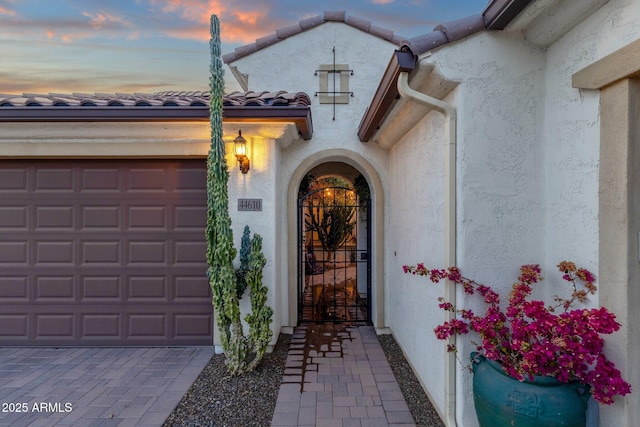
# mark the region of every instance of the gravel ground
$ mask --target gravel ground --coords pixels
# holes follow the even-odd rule
[[[162,427],[175,426],[193,427],[197,426],[220,427],[257,427],[270,426],[285,365],[291,335],[280,334],[273,352],[266,354],[254,372],[235,377],[229,376],[222,353],[214,355],[180,402],[164,423]]]
[[[219,427],[266,427],[270,426],[283,373],[291,335],[281,334],[272,353],[267,354],[255,372],[236,377],[229,377],[224,361],[224,355],[218,354],[213,356],[208,364],[164,423],[162,427],[194,427],[198,426]],[[439,427],[444,426],[410,367],[397,343],[391,335],[381,335],[379,340],[399,384],[418,427]]]
[[[444,427],[444,424],[435,410],[406,359],[401,349],[395,340],[392,335],[379,335],[378,339],[394,373],[416,423],[416,427]]]

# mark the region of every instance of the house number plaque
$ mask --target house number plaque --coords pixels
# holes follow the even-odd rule
[[[262,199],[238,199],[238,211],[262,211]]]

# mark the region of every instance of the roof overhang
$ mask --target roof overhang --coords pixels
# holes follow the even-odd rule
[[[393,54],[372,101],[365,113],[359,126],[358,135],[361,142],[366,142],[370,141],[394,102],[399,96],[397,85],[397,81],[398,77],[401,72],[410,72],[414,69],[416,62],[416,56],[412,52],[396,50]]]
[[[375,137],[392,109],[399,108],[396,101],[399,96],[397,85],[398,76],[402,71],[414,72],[419,57],[427,56],[434,49],[440,48],[449,43],[457,41],[483,30],[502,30],[526,9],[534,0],[492,0],[481,14],[471,16],[436,26],[432,32],[401,42],[402,49],[394,52],[371,102],[359,124],[358,135],[361,142],[369,142]],[[458,83],[442,81],[444,90],[438,91],[444,93]]]
[[[33,107],[0,107],[0,123],[5,122],[152,122],[209,121],[209,106],[173,107],[169,106],[153,107],[98,107],[55,107],[35,106]],[[223,122],[252,123],[292,123],[296,125],[302,138],[306,140],[311,139],[313,132],[310,106],[268,106],[223,106]]]

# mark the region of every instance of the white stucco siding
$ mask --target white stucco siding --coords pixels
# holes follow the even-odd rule
[[[279,209],[284,209],[288,203],[287,189],[298,167],[323,152],[327,153],[326,160],[336,161],[334,150],[347,150],[337,157],[346,156],[346,160],[359,156],[374,168],[383,185],[387,183],[388,153],[374,144],[364,144],[359,141],[357,132],[360,121],[371,100],[396,45],[342,23],[328,22],[310,30],[298,34],[233,62],[241,72],[249,74],[249,89],[256,91],[271,91],[306,92],[312,100],[313,138],[308,141],[298,140],[278,152],[275,183]],[[333,104],[319,104],[319,96],[313,96],[320,90],[319,75],[314,75],[321,65],[333,64],[333,47],[336,52],[335,64],[347,64],[353,72],[349,77],[349,91],[353,93],[347,104],[335,104],[335,120]],[[263,212],[262,220],[276,223],[276,229],[282,230],[275,238],[279,239],[276,246],[282,248],[279,254],[286,253],[286,248],[296,242],[297,236],[287,232],[288,216],[286,210]],[[296,308],[290,306],[291,296],[297,290],[285,287],[289,281],[287,265],[295,261],[281,256],[280,265],[282,276],[276,287],[283,305],[278,315],[283,316],[283,326],[294,326],[284,319]],[[374,252],[384,250],[373,241]],[[363,172],[363,166],[354,161],[353,166]],[[333,90],[333,80],[330,74],[329,90]],[[373,198],[381,198],[383,194],[372,194]],[[380,296],[373,294],[374,305]],[[377,280],[374,266],[373,282]],[[374,323],[377,316],[374,309]],[[271,219],[269,215],[279,215]],[[382,192],[388,194],[385,187]],[[318,161],[323,162],[321,155]]]
[[[389,196],[386,282],[386,319],[395,337],[407,355],[418,376],[431,397],[435,406],[443,413],[444,396],[441,391],[444,375],[444,344],[436,339],[433,330],[445,316],[438,307],[437,298],[443,294],[441,285],[436,285],[422,277],[416,277],[403,274],[402,265],[426,262],[438,267],[443,263],[444,162],[444,147],[442,129],[444,120],[439,113],[431,112],[399,142],[393,148],[390,153],[389,177],[391,190]]]
[[[581,90],[571,87],[571,78],[574,73],[640,37],[640,3],[632,0],[622,1],[611,1],[560,39],[548,49],[546,69],[544,136],[546,192],[548,210],[545,221],[547,238],[545,244],[546,261],[550,269],[562,259],[570,258],[597,273],[599,251],[598,210],[600,128],[599,117],[599,90]]]
[[[542,160],[538,128],[542,113],[544,56],[541,50],[503,33],[482,33],[446,47],[420,60],[434,64],[438,72],[446,79],[461,82],[445,100],[454,106],[458,111],[457,168],[457,218],[458,264],[466,275],[491,285],[507,294],[518,273],[518,265],[543,261],[544,222]],[[427,280],[403,275],[401,264],[423,262],[429,267],[443,267],[444,253],[443,216],[444,210],[444,118],[433,111],[421,121],[392,149],[390,159],[390,180],[389,249],[387,253],[387,296],[388,323],[440,412],[444,412],[443,388],[445,343],[435,340],[433,328],[444,320],[444,313],[438,308],[437,298],[443,294],[443,284],[433,285]],[[471,394],[471,376],[459,371],[458,384],[459,418],[464,426],[477,425]],[[459,292],[459,306],[480,308],[475,299],[467,299]],[[465,361],[473,347],[460,340],[460,358]]]
[[[249,89],[257,91],[268,90],[286,90],[290,92],[305,92],[311,97],[314,134],[312,140],[294,144],[283,151],[283,179],[288,179],[292,170],[304,159],[316,152],[330,148],[343,148],[362,154],[379,170],[383,171],[386,160],[386,152],[373,144],[364,144],[359,141],[357,132],[360,121],[371,100],[396,45],[342,23],[328,22],[313,29],[300,33],[234,62],[240,71],[249,74]],[[349,91],[353,93],[348,104],[336,104],[334,121],[334,106],[330,104],[320,104],[318,95],[320,76],[314,74],[321,64],[333,64],[332,50],[335,46],[336,64],[347,64],[354,74],[349,76]],[[332,76],[330,75],[329,90],[333,90]]]
[[[281,209],[276,191],[278,184],[279,145],[273,140],[253,138],[245,133],[251,160],[250,171],[246,174],[242,174],[238,169],[238,163],[233,153],[233,143],[226,144],[227,159],[230,175],[228,191],[229,195],[229,210],[232,220],[232,227],[234,239],[234,244],[238,252],[235,263],[238,264],[242,236],[245,225],[250,226],[251,238],[257,233],[263,238],[262,249],[266,259],[266,263],[263,272],[263,283],[268,287],[267,304],[274,309],[273,321],[271,325],[274,336],[271,344],[275,344],[278,336],[278,332],[283,325],[282,304],[281,299],[277,291],[277,285],[280,281],[280,270],[278,260],[280,252],[279,247],[280,243],[276,219],[280,213]],[[262,211],[238,211],[238,199],[260,199],[262,203]],[[240,302],[242,317],[251,312],[249,291],[247,290]],[[245,324],[245,333],[248,333],[248,328]]]
[[[502,33],[485,33],[437,52],[430,58],[445,77],[451,80],[461,80],[455,102],[458,113],[458,264],[470,275],[482,274],[487,282],[510,286],[518,265],[538,261],[542,255],[543,217],[542,153],[538,143],[538,124],[542,115],[542,93],[544,58],[542,51]]]

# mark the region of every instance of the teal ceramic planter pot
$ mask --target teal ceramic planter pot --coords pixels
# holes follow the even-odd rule
[[[587,402],[589,395],[587,387],[579,383],[562,383],[550,377],[535,377],[533,381],[521,382],[505,374],[499,363],[486,359],[476,353],[471,353],[474,374],[473,381],[474,404],[480,427],[585,427]]]

